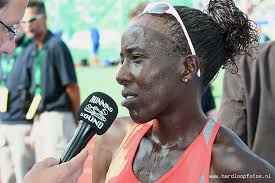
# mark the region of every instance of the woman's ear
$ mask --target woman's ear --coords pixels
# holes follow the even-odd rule
[[[188,55],[188,56],[182,58],[180,62],[181,66],[180,67],[181,79],[183,82],[187,82],[191,81],[194,77],[197,77],[197,74],[199,70],[199,60],[197,56],[192,55]]]

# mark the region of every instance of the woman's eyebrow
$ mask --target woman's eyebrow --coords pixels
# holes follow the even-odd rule
[[[135,51],[141,51],[145,53],[147,53],[147,51],[145,49],[138,46],[129,46],[131,47],[127,47],[126,50],[126,51],[131,53]]]

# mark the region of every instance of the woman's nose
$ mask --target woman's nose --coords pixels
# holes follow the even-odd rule
[[[119,84],[122,85],[126,85],[132,81],[133,80],[133,76],[131,72],[129,63],[125,62],[122,64],[121,64],[119,69],[116,75],[116,79]]]

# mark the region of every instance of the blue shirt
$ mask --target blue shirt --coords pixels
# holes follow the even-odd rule
[[[28,57],[27,53],[26,46],[29,43],[21,43],[25,45],[19,45],[23,47],[23,49],[16,58],[14,65],[13,64],[12,69],[8,75],[7,80],[7,87],[9,91],[8,104],[8,108],[7,112],[3,113],[0,112],[0,122],[3,123],[3,122],[12,124],[19,123],[31,123],[25,119],[25,114],[26,114],[24,110],[26,107],[26,102],[24,96],[26,92],[26,87],[27,87],[25,82],[28,77],[26,71],[29,60],[27,59]],[[1,65],[0,70],[0,82],[2,82],[3,76],[3,69]]]
[[[204,92],[206,93],[203,93],[201,101],[203,111],[205,114],[211,110],[215,109],[216,107],[214,98],[212,94],[211,88],[209,86],[206,91]]]
[[[44,50],[44,54],[43,58],[40,63],[41,75],[41,80],[40,84],[42,99],[40,105],[38,109],[40,112],[45,111],[72,111],[72,106],[71,101],[69,97],[66,92],[66,86],[69,84],[77,83],[77,80],[73,62],[72,57],[69,50],[63,41],[59,37],[54,36],[49,30],[46,35],[44,40],[42,49]],[[28,67],[28,72],[31,74],[30,88],[33,94],[35,90],[35,86],[34,77],[35,75],[34,62],[38,53],[36,46],[34,41],[30,43],[28,51],[30,52],[29,59],[33,61],[29,63],[31,63]]]
[[[98,52],[99,46],[100,42],[99,44],[100,39],[100,35],[98,29],[94,27],[93,26],[90,30],[91,42],[91,53],[96,55]]]

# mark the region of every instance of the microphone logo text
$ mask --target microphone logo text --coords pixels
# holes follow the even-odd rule
[[[103,108],[108,110],[109,112],[113,112],[113,108],[108,105],[108,103],[107,103],[102,99],[100,99],[100,98],[96,96],[92,96],[92,97],[89,102],[94,104],[98,104],[98,105],[103,107]]]
[[[95,124],[98,129],[102,129],[103,125],[104,126],[103,122],[102,122],[98,120],[92,116],[89,115],[82,112],[81,111],[80,116],[83,117],[88,120],[92,123]]]
[[[85,106],[84,111],[87,111],[85,112],[92,114],[90,115],[94,116],[100,120],[104,122],[108,121],[107,120],[105,116],[108,114],[108,111],[105,109],[100,110],[97,106],[93,106],[92,104],[87,104],[89,105]]]

